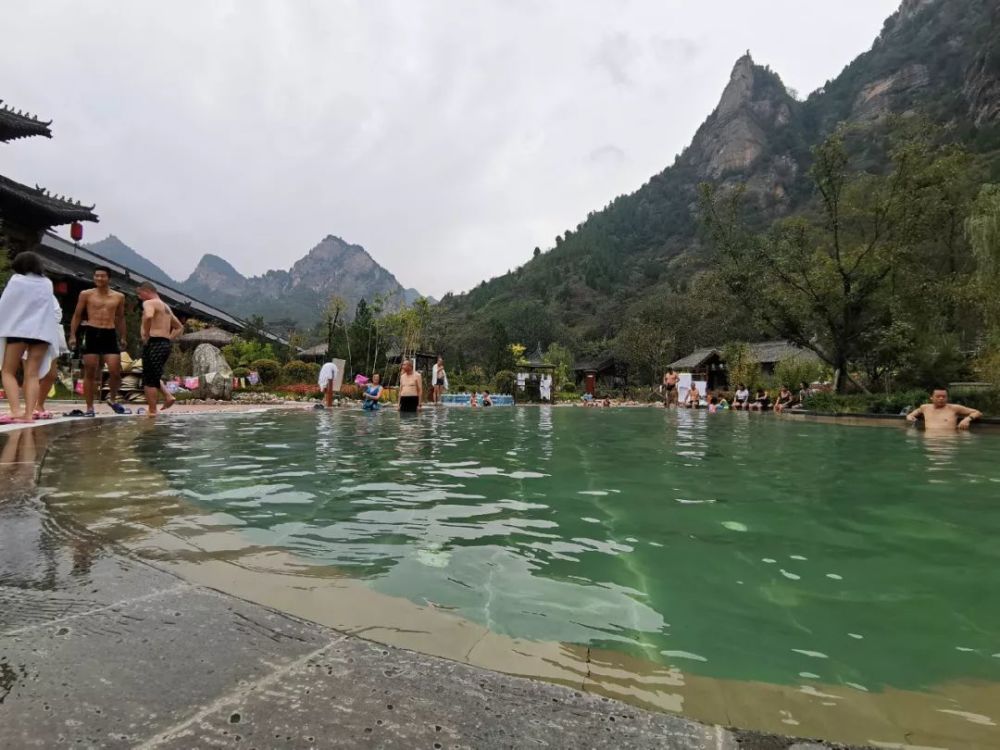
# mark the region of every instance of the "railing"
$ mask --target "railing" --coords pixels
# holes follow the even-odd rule
[[[460,406],[471,407],[471,394],[462,393],[456,394],[443,394],[441,400],[442,404],[450,406]],[[514,396],[507,394],[491,394],[491,400],[494,406],[514,406]],[[482,395],[480,394],[477,399],[477,405],[482,407]]]

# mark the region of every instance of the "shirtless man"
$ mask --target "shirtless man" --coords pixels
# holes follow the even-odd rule
[[[676,406],[678,403],[678,393],[677,386],[679,382],[679,375],[672,369],[668,369],[664,375],[663,380],[663,385],[665,394],[664,406],[668,407],[672,405]]]
[[[117,402],[121,378],[120,353],[125,346],[126,328],[124,312],[125,298],[123,294],[109,288],[110,270],[100,266],[93,273],[94,288],[81,292],[70,325],[69,348],[75,351],[77,343],[77,332],[86,313],[81,349],[84,372],[84,392],[87,416],[94,416],[95,389],[99,391],[101,366],[106,365],[109,372],[109,396],[106,403],[117,413],[125,413],[125,408]]]
[[[416,412],[420,407],[422,392],[422,376],[414,371],[411,360],[405,360],[402,364],[401,368],[399,390],[399,412]]]
[[[968,430],[973,421],[982,417],[982,413],[977,410],[955,404],[948,403],[948,390],[943,388],[933,390],[931,397],[931,403],[922,405],[909,413],[905,419],[914,424],[919,418],[923,418],[925,431],[934,432],[961,430]]]
[[[144,306],[141,326],[143,378],[143,385],[148,407],[147,417],[155,417],[157,413],[158,392],[164,393],[164,411],[172,406],[175,399],[166,389],[162,382],[164,367],[170,354],[172,340],[182,333],[183,327],[167,305],[160,299],[154,285],[149,282],[142,282],[138,288],[137,293]]]

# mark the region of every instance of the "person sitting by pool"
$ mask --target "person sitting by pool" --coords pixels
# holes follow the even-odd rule
[[[737,410],[745,410],[749,408],[749,402],[750,394],[744,383],[740,383],[735,394],[735,398],[733,402],[733,408]]]
[[[792,406],[792,410],[800,410],[805,408],[805,402],[812,394],[812,390],[808,382],[803,381],[800,385],[800,388],[796,402]]]
[[[470,407],[478,407],[477,398],[478,394],[476,390],[473,390],[471,394],[470,401]]]
[[[786,409],[790,408],[794,402],[794,397],[789,387],[785,385],[783,385],[780,390],[774,406],[774,410],[776,413],[780,413]]]
[[[771,409],[771,400],[768,391],[763,388],[758,388],[755,399],[749,406],[749,410],[764,411]]]
[[[968,430],[974,420],[979,420],[983,416],[980,411],[956,404],[948,403],[948,391],[944,388],[936,388],[931,395],[931,402],[918,407],[909,413],[905,418],[911,423],[915,423],[918,419],[923,418],[925,432],[935,432],[962,430]]]
[[[379,401],[383,390],[380,384],[380,375],[376,372],[372,377],[371,381],[363,393],[363,409],[372,411],[380,409],[380,405]]]
[[[730,409],[730,404],[726,394],[724,393],[718,395],[717,400],[718,411],[726,411]]]
[[[493,403],[489,391],[484,391],[482,402],[482,407],[489,407],[493,405]]]

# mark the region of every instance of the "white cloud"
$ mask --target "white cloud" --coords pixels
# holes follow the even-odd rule
[[[328,233],[362,244],[404,284],[440,296],[516,266],[617,195],[632,191],[672,161],[717,102],[734,60],[748,48],[802,93],[817,88],[869,45],[897,0],[849,0],[834,4],[783,0],[701,3],[655,0],[610,4],[594,0],[428,0],[424,2],[274,1],[138,3],[60,0],[29,3],[4,1],[4,45],[0,46],[0,98],[54,119],[54,140],[20,141],[2,148],[4,174],[97,203],[102,224],[88,228],[88,240],[113,232],[176,276],[186,277],[203,252],[220,253],[246,274],[287,267]]]

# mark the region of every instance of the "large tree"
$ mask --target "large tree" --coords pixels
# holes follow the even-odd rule
[[[927,132],[903,128],[886,139],[892,167],[880,175],[854,169],[845,141],[852,133],[838,132],[814,150],[814,162],[810,174],[815,186],[815,201],[805,213],[775,223],[763,231],[753,231],[754,221],[741,189],[720,190],[704,185],[702,196],[703,219],[718,254],[719,268],[730,290],[770,331],[816,353],[837,372],[837,389],[843,391],[854,367],[871,355],[873,347],[898,335],[898,301],[911,293],[924,294],[924,309],[951,305],[943,285],[938,296],[926,283],[927,246],[957,240],[955,231],[944,233],[931,216],[951,215],[939,205],[953,185],[959,163],[951,149],[941,149]],[[961,191],[955,187],[953,199],[959,203]]]

